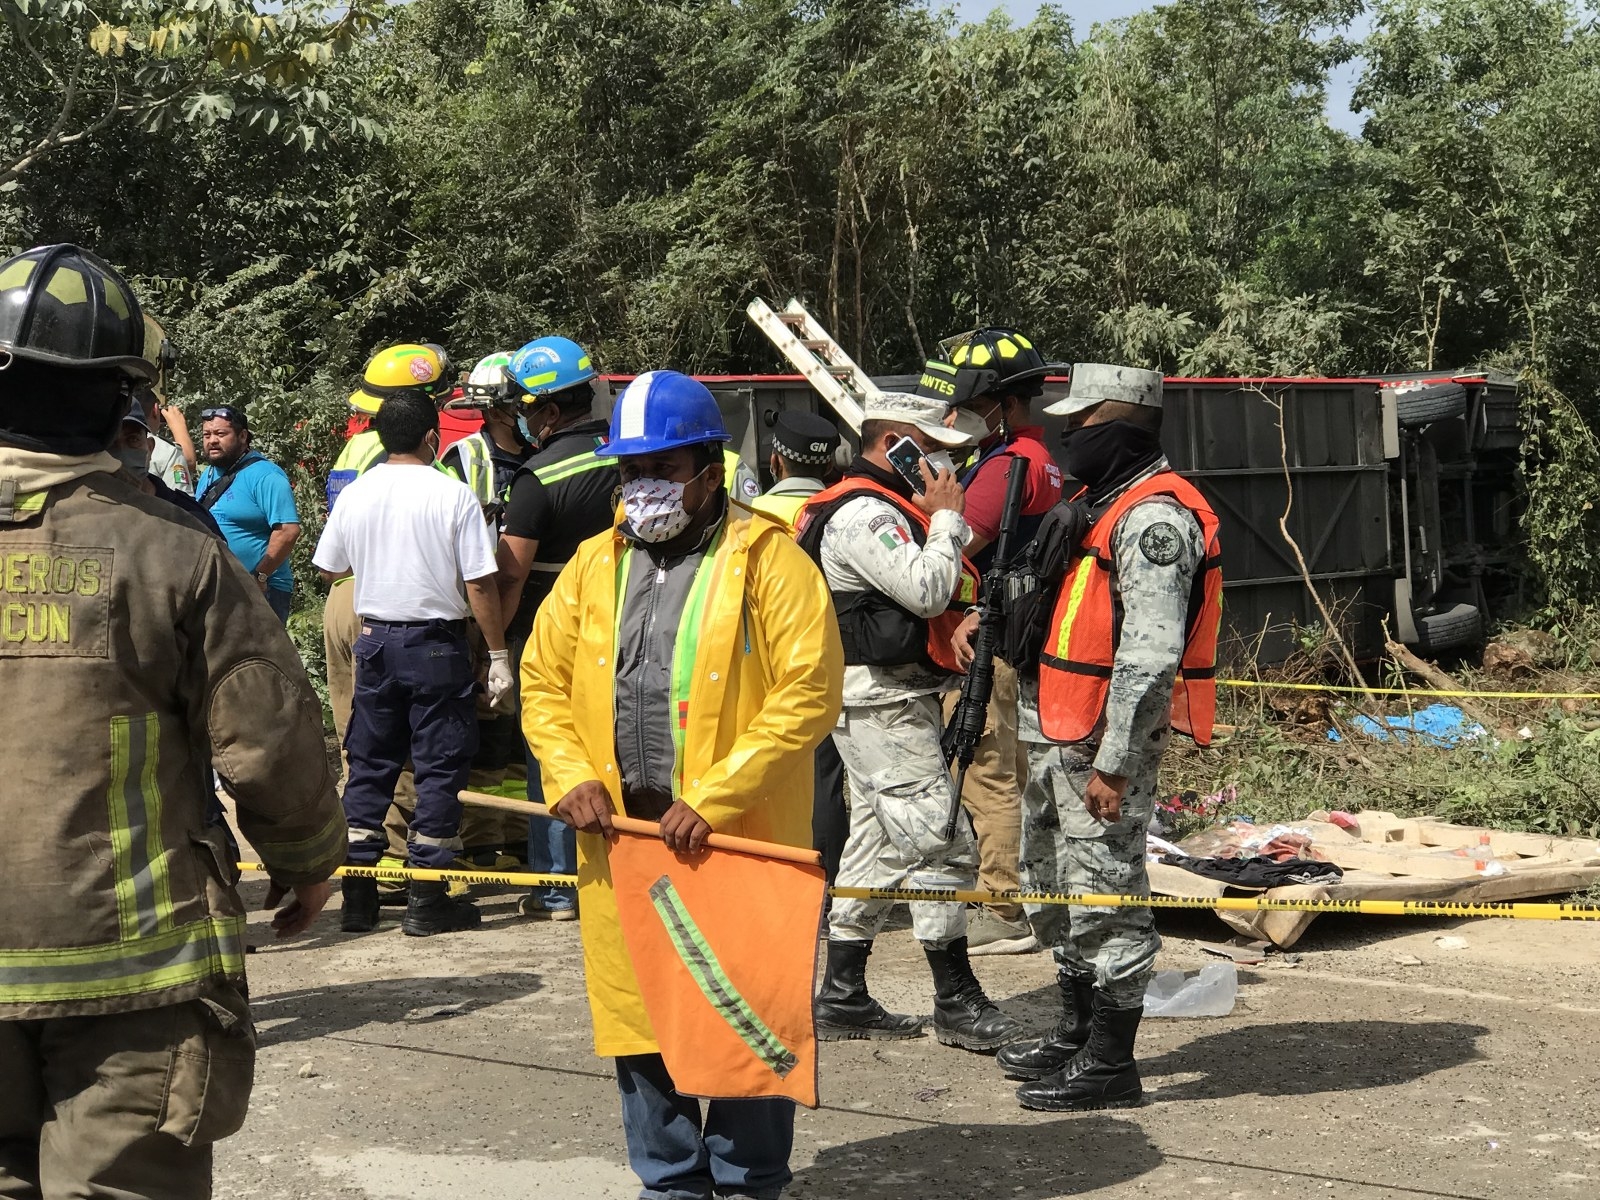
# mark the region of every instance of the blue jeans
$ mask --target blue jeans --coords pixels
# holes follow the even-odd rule
[[[553,818],[530,817],[528,825],[528,870],[532,873],[561,874],[575,874],[577,869],[576,834],[572,828]],[[577,889],[569,887],[534,888],[532,895],[547,911],[570,910],[577,905]],[[538,804],[544,801],[539,765],[525,745],[527,773],[527,799]]]
[[[278,617],[281,623],[287,625],[292,609],[292,591],[268,586],[264,594],[267,601],[272,610]]]
[[[787,1099],[715,1099],[707,1102],[703,1120],[700,1101],[677,1094],[660,1054],[645,1054],[615,1059],[630,1166],[644,1184],[639,1200],[709,1200],[714,1195],[736,1195],[775,1200],[793,1177],[788,1165],[793,1143],[795,1104]]]
[[[353,649],[354,681],[352,712],[345,739],[349,770],[343,800],[350,832],[349,862],[374,866],[388,844],[383,824],[401,771],[410,760],[418,796],[411,824],[408,860],[411,866],[435,869],[450,868],[461,848],[459,792],[465,787],[479,738],[475,710],[475,683],[463,622],[391,623],[364,619]]]

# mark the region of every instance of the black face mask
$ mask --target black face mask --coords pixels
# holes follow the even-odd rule
[[[1115,420],[1066,431],[1061,435],[1064,465],[1068,473],[1087,487],[1091,501],[1103,497],[1159,460],[1162,454],[1159,432],[1141,427],[1125,420]]]

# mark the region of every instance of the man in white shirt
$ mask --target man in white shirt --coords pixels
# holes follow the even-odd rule
[[[353,707],[345,741],[349,770],[343,797],[349,831],[349,863],[374,866],[387,845],[383,822],[401,770],[410,760],[418,799],[410,830],[408,864],[415,868],[448,869],[461,849],[459,791],[465,786],[477,743],[474,673],[467,641],[466,617],[473,614],[490,648],[488,696],[495,708],[509,703],[515,680],[506,653],[495,578],[495,545],[475,496],[465,485],[433,467],[439,440],[438,412],[429,398],[402,393],[389,397],[373,421],[388,458],[345,486],[312,559],[327,580],[354,572],[354,606],[362,625],[356,645]],[[476,928],[481,918],[471,902],[448,897],[445,883],[412,880],[402,930],[413,937]],[[378,899],[375,879],[345,879],[342,927],[346,932],[367,932],[378,924]]]

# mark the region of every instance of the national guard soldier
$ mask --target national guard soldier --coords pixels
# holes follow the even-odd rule
[[[294,900],[273,918],[280,938],[304,930],[328,900],[330,875],[344,857],[345,833],[323,742],[321,709],[293,647],[256,584],[225,546],[174,506],[144,493],[110,454],[135,381],[151,379],[140,309],[126,283],[100,259],[72,245],[37,248],[0,263],[0,659],[8,695],[27,708],[27,734],[10,740],[0,781],[0,818],[14,834],[0,841],[0,871],[9,899],[0,928],[0,1196],[183,1200],[211,1196],[212,1144],[241,1127],[252,1085],[255,1041],[245,997],[245,918],[224,831],[206,821],[213,764],[237,801],[240,826],[272,874],[269,905],[293,890]]]
[[[845,653],[844,712],[833,736],[847,773],[852,796],[849,833],[837,879],[839,886],[972,888],[976,880],[976,845],[965,821],[951,839],[944,832],[955,789],[941,747],[940,694],[954,684],[953,634],[977,594],[977,572],[960,551],[968,535],[949,448],[974,444],[983,425],[965,412],[948,428],[944,402],[903,393],[879,393],[866,402],[859,454],[840,482],[813,497],[799,515],[797,540],[821,566],[837,610]],[[919,1017],[888,1013],[867,991],[864,971],[873,940],[893,907],[889,901],[838,899],[831,908],[826,976],[816,1004],[818,1036],[825,1040],[912,1037],[922,1031]],[[925,951],[935,983],[934,1031],[942,1043],[991,1052],[1022,1035],[1021,1027],[988,999],[968,962],[965,906],[947,903],[913,903],[913,930]],[[890,465],[889,449],[908,438],[925,456],[917,470],[925,488],[920,492]]]
[[[1070,566],[1052,613],[1037,682],[1025,679],[1019,689],[1019,736],[1029,745],[1022,883],[1026,890],[1147,896],[1146,836],[1156,794],[1157,770],[1173,727],[1207,745],[1214,715],[1214,664],[1221,595],[1216,516],[1199,492],[1171,469],[1161,450],[1162,378],[1159,372],[1099,364],[1077,364],[1067,398],[1045,410],[1069,419],[1063,442],[1066,472],[1083,484],[1092,523]],[[1038,940],[1054,950],[1063,1005],[1061,1023],[1040,1038],[1005,1047],[996,1058],[1008,1075],[1029,1081],[1017,1093],[1025,1108],[1061,1111],[1137,1105],[1143,1093],[1132,1050],[1159,943],[1149,908],[1028,907]]]

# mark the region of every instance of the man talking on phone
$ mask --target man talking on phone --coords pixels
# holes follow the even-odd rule
[[[986,430],[981,420],[964,411],[946,428],[947,406],[937,399],[892,392],[875,395],[865,402],[860,454],[840,482],[811,498],[796,519],[797,541],[821,567],[837,611],[845,656],[843,712],[833,735],[851,787],[850,827],[836,884],[847,887],[972,888],[976,881],[977,851],[971,826],[963,821],[951,839],[944,833],[955,789],[941,747],[941,694],[957,685],[956,665],[949,638],[977,596],[978,573],[961,551],[971,535],[963,518],[964,496],[948,451],[973,445]],[[921,1034],[921,1018],[888,1012],[866,991],[865,970],[873,941],[893,907],[890,901],[837,899],[831,908],[826,975],[816,1005],[818,1037],[825,1040],[910,1038]],[[1020,1025],[990,1002],[968,963],[965,906],[951,903],[912,903],[913,932],[924,948],[935,984],[934,1032],[942,1043],[988,1053],[1024,1035]]]

